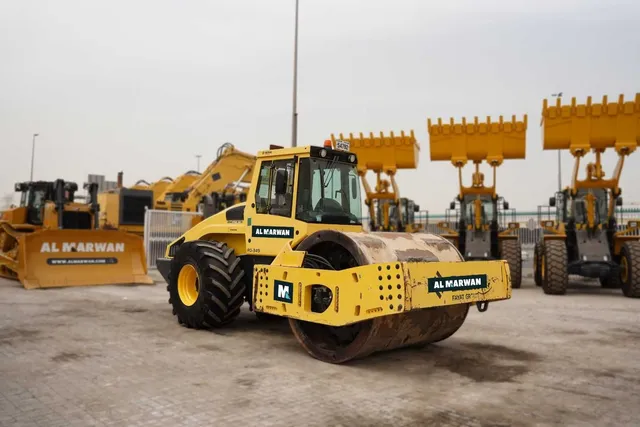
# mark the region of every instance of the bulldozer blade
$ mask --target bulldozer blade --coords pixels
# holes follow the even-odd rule
[[[147,274],[146,258],[141,237],[121,231],[113,230],[63,230],[43,230],[19,236],[17,270],[18,279],[26,289],[60,287],[122,284],[155,284]]]

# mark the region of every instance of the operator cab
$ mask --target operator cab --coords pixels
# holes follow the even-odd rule
[[[43,225],[43,217],[45,202],[53,199],[53,183],[49,182],[38,181],[36,182],[24,182],[15,184],[15,191],[21,193],[20,207],[26,208],[27,212],[26,220],[28,224],[35,225]]]
[[[355,154],[337,149],[333,149],[330,145],[322,147],[310,147],[308,157],[273,160],[262,160],[260,169],[256,194],[256,213],[290,217],[295,203],[295,219],[308,223],[361,225],[361,209],[362,201],[360,192],[359,179],[356,167],[357,161]]]
[[[461,204],[461,218],[465,224],[475,224],[476,209],[480,209],[481,224],[486,225],[490,223],[497,222],[497,212],[496,208],[497,204],[497,200],[495,200],[489,195],[484,194],[480,195],[468,194],[463,197]],[[476,200],[480,200],[480,203],[476,203]]]

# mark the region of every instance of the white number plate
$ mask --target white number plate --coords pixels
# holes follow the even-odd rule
[[[345,151],[350,151],[350,143],[349,141],[341,140],[337,139],[335,143],[335,148],[336,150]]]

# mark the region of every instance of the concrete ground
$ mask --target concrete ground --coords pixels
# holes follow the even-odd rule
[[[255,426],[433,426],[640,425],[640,300],[625,299],[619,290],[605,290],[588,281],[574,286],[567,296],[547,296],[528,279],[509,301],[492,304],[484,315],[473,309],[461,330],[448,340],[419,350],[396,350],[346,365],[332,365],[313,360],[298,345],[285,322],[260,324],[247,309],[230,328],[217,332],[189,330],[179,326],[171,313],[164,284],[135,287],[91,287],[26,291],[14,282],[0,280],[0,425],[5,426]]]

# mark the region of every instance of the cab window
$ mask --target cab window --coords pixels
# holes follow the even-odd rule
[[[267,214],[290,217],[292,212],[292,204],[293,196],[295,164],[293,159],[288,159],[269,162],[263,162],[261,166],[256,194],[256,212],[260,214]]]

